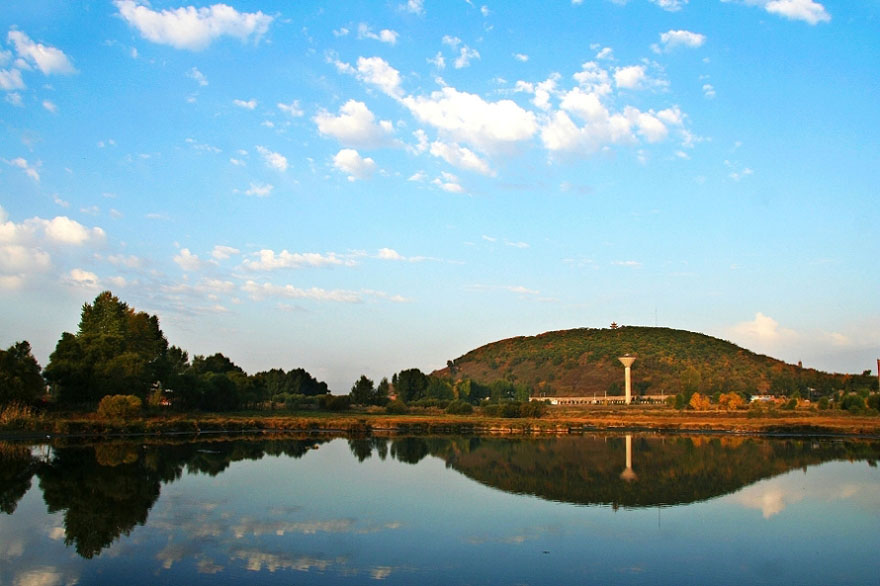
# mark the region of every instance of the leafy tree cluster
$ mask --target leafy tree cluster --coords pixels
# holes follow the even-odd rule
[[[96,405],[104,396],[121,394],[135,396],[153,407],[163,406],[183,410],[226,411],[240,409],[253,409],[282,404],[288,407],[298,407],[305,399],[329,394],[328,386],[300,368],[287,371],[275,369],[250,375],[221,353],[205,356],[197,355],[190,361],[188,353],[177,346],[169,346],[156,316],[136,311],[106,290],[98,295],[92,304],[84,304],[77,334],[63,333],[43,374],[50,384],[55,400],[64,405]],[[17,354],[30,350],[22,347]],[[8,370],[3,367],[0,377]]]
[[[0,405],[16,402],[27,404],[32,403],[43,395],[46,387],[41,374],[41,368],[31,352],[31,347],[27,341],[22,341],[14,344],[5,350],[0,350]]]
[[[77,334],[63,333],[44,372],[46,379],[51,383],[58,401],[65,404],[96,403],[104,396],[122,391],[142,398],[146,397],[154,381],[161,380],[167,368],[166,359],[168,343],[159,326],[158,317],[142,312],[137,312],[106,290],[98,295],[93,304],[84,304]]]

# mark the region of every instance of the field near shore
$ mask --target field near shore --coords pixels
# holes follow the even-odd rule
[[[231,432],[336,432],[350,434],[449,434],[506,435],[574,434],[588,432],[730,433],[752,435],[775,435],[880,437],[880,416],[854,415],[837,411],[785,410],[756,413],[748,411],[680,411],[668,408],[646,407],[552,407],[542,418],[511,418],[489,417],[477,413],[470,415],[452,415],[429,409],[394,415],[372,410],[340,412],[258,412],[183,414],[163,414],[127,419],[103,419],[92,413],[45,414],[6,422],[0,426],[0,437],[43,437],[48,436],[174,434]]]

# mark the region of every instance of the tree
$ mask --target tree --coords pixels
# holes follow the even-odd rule
[[[399,399],[407,403],[415,400],[424,399],[428,385],[428,377],[417,368],[405,370],[395,375],[396,379],[395,388]]]
[[[65,332],[57,344],[44,373],[59,401],[66,403],[98,402],[103,396],[123,391],[145,398],[153,383],[168,375],[166,357],[168,343],[159,326],[158,317],[141,312],[137,312],[107,290],[95,297],[94,303],[83,305],[78,331],[75,335]]]
[[[697,392],[695,392],[691,397],[689,404],[690,408],[696,410],[708,410],[711,405],[709,398],[704,396]]]
[[[383,377],[377,387],[376,392],[376,402],[381,405],[386,403],[389,398],[391,386],[387,378],[388,377]]]
[[[0,350],[0,405],[16,402],[31,403],[38,399],[45,391],[45,383],[41,375],[41,368],[31,353],[31,347],[27,341],[21,341],[12,345],[6,350]]]
[[[349,396],[352,404],[366,405],[375,403],[377,397],[373,381],[364,375],[361,376],[352,387]]]
[[[732,392],[722,394],[719,397],[718,402],[720,406],[729,410],[735,410],[745,405],[745,401],[738,393]]]

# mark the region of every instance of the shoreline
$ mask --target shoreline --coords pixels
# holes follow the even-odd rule
[[[230,414],[164,415],[124,420],[103,420],[92,414],[42,417],[19,426],[0,429],[0,440],[31,440],[70,437],[122,437],[252,433],[256,434],[277,433],[327,433],[354,436],[385,435],[436,435],[521,436],[572,435],[598,433],[652,433],[696,435],[700,434],[781,437],[832,437],[874,439],[880,438],[880,417],[809,412],[778,413],[756,417],[746,412],[684,412],[656,410],[625,411],[612,409],[601,411],[586,410],[553,412],[537,419],[488,417],[477,415],[359,413],[294,413],[279,415]]]

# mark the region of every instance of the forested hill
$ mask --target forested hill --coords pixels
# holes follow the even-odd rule
[[[623,368],[617,357],[628,353],[638,357],[632,368],[633,392],[640,394],[672,394],[691,391],[709,393],[733,391],[787,395],[797,390],[806,398],[808,389],[814,389],[814,397],[846,386],[850,376],[829,374],[788,364],[776,359],[755,353],[723,340],[702,334],[667,328],[626,326],[612,329],[577,329],[548,332],[536,336],[511,338],[485,345],[447,363],[447,367],[436,374],[457,379],[468,378],[485,385],[502,379],[532,387],[534,395],[589,396],[594,394],[620,394],[623,381]]]

